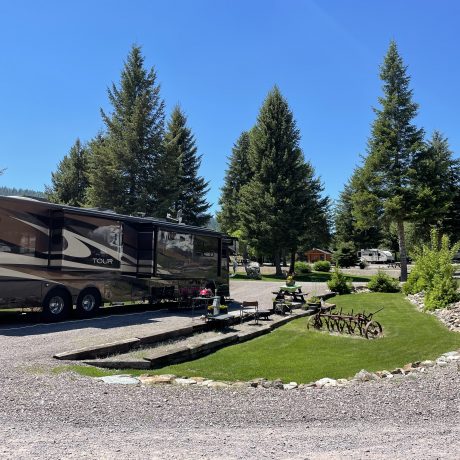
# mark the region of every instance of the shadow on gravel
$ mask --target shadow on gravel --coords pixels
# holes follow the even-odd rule
[[[146,308],[146,305],[125,305],[125,306],[103,307],[96,317],[85,319],[71,318],[70,320],[57,323],[42,323],[40,313],[0,312],[0,336],[27,336],[45,334],[89,328],[106,329],[136,325],[156,323],[160,318],[177,317],[191,317],[191,310],[158,309],[154,307]]]

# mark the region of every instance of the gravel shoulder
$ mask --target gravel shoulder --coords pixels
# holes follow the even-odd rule
[[[428,369],[424,374],[332,388],[287,391],[251,388],[212,389],[201,387],[107,385],[99,381],[70,373],[53,374],[51,368],[64,364],[51,358],[54,353],[95,343],[104,343],[132,336],[136,333],[167,328],[171,317],[163,318],[159,312],[149,312],[113,319],[109,318],[51,326],[41,325],[26,329],[12,329],[11,325],[0,325],[0,383],[2,403],[0,409],[0,458],[67,458],[71,459],[108,458],[256,458],[457,458],[460,450],[460,373],[456,361],[443,368]],[[254,300],[271,303],[271,292],[279,283],[257,283],[240,281],[232,284],[232,296],[238,300]],[[307,291],[327,289],[317,283],[302,289]],[[172,319],[182,324],[192,321],[189,317],[179,316]]]

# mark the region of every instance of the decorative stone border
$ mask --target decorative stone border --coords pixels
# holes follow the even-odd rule
[[[181,378],[172,374],[154,375],[142,375],[138,378],[124,374],[116,376],[100,377],[96,379],[109,384],[140,384],[153,386],[167,384],[185,386],[201,386],[211,388],[223,388],[250,387],[254,388],[267,389],[271,388],[283,390],[306,389],[321,389],[331,387],[338,387],[345,386],[360,382],[377,381],[381,379],[391,379],[398,375],[400,377],[412,375],[416,373],[424,373],[429,368],[439,367],[440,368],[448,366],[452,362],[457,362],[460,371],[460,350],[445,353],[434,361],[428,360],[420,362],[409,363],[402,367],[390,371],[384,370],[373,373],[363,369],[350,379],[334,379],[326,377],[307,384],[298,384],[295,382],[283,383],[280,379],[272,381],[262,378],[255,379],[248,382],[239,381],[231,382],[216,381],[202,377]]]
[[[460,302],[454,303],[445,308],[437,309],[433,311],[425,311],[424,302],[424,294],[425,293],[421,292],[413,295],[409,295],[406,297],[410,302],[416,306],[419,311],[436,316],[450,331],[460,332]]]

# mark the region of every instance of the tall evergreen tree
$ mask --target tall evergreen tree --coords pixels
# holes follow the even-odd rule
[[[335,229],[334,242],[335,248],[342,243],[352,242],[356,250],[367,248],[379,247],[380,242],[383,236],[380,221],[376,219],[372,227],[361,229],[357,228],[356,223],[356,219],[353,214],[353,197],[356,192],[356,183],[361,174],[360,168],[356,168],[352,176],[340,194],[338,201],[336,203],[334,211],[334,223]]]
[[[245,131],[242,132],[232,149],[227,168],[219,202],[221,209],[217,217],[221,230],[230,234],[236,232],[240,227],[238,209],[240,198],[240,191],[242,187],[249,182],[252,175],[248,158],[250,146],[250,134]]]
[[[88,185],[88,152],[85,146],[82,145],[79,139],[77,139],[67,155],[66,154],[59,164],[56,171],[52,173],[51,179],[52,183],[51,187],[46,187],[46,195],[49,200],[58,203],[74,206],[82,206],[85,202],[85,196]]]
[[[156,83],[157,77],[154,67],[147,71],[144,67],[144,59],[139,46],[133,46],[124,65],[119,86],[113,85],[107,92],[113,110],[110,115],[101,110],[102,117],[107,130],[92,146],[90,178],[90,185],[87,196],[89,205],[107,207],[126,214],[141,212],[154,216],[158,197],[156,191],[156,163],[161,152],[164,130],[164,102],[160,96],[160,86]]]
[[[201,226],[206,224],[211,216],[207,212],[211,205],[206,201],[206,195],[209,189],[209,183],[197,173],[201,163],[201,155],[197,155],[197,149],[191,129],[187,125],[187,118],[178,105],[173,111],[165,134],[163,154],[159,159],[158,164],[159,177],[157,184],[159,188],[159,204],[162,214],[171,209],[173,213],[181,210],[183,220],[186,224]]]
[[[393,221],[397,224],[401,267],[401,281],[407,280],[407,259],[404,226],[404,221],[410,219],[415,199],[413,187],[411,187],[411,170],[415,154],[419,152],[423,146],[423,130],[416,127],[413,123],[418,107],[412,100],[412,91],[409,87],[410,78],[398,52],[396,43],[392,41],[381,68],[380,77],[383,82],[383,96],[379,98],[380,108],[375,108],[376,118],[373,123],[371,136],[368,142],[368,154],[364,161],[359,192],[353,198],[353,207],[359,228],[370,228],[380,215],[388,221]],[[377,214],[368,211],[376,210]]]
[[[454,233],[455,206],[454,199],[460,185],[460,160],[453,158],[447,139],[440,132],[435,131],[425,147],[415,156],[413,170],[413,186],[416,192],[416,205],[414,209],[414,221],[418,235],[424,238],[424,242],[428,242],[430,237],[430,228],[437,227],[450,234]]]
[[[291,261],[307,228],[310,197],[308,193],[310,176],[309,165],[305,162],[299,146],[300,134],[288,104],[276,86],[269,93],[263,104],[258,116],[257,123],[252,132],[249,158],[252,174],[250,182],[241,188],[239,211],[242,229],[245,238],[258,253],[274,255],[276,274],[281,274],[281,254],[284,250],[291,253]]]
[[[305,232],[300,238],[300,247],[305,251],[309,250],[315,247],[327,248],[331,241],[331,212],[330,207],[331,205],[329,197],[323,197],[324,187],[319,178],[315,177],[315,172],[313,167],[310,162],[305,161],[305,184],[307,201],[303,204],[307,209],[307,214],[305,220]],[[294,270],[294,263],[293,254],[291,254],[291,270]]]

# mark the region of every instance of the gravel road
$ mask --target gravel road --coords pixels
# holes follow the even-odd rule
[[[426,374],[332,388],[284,391],[280,390],[245,388],[218,389],[168,386],[160,387],[110,385],[68,372],[57,374],[51,372],[52,368],[62,364],[52,358],[52,354],[90,343],[101,343],[125,337],[132,337],[136,331],[158,330],[174,321],[181,325],[191,321],[190,317],[170,315],[162,316],[161,311],[53,325],[37,325],[20,329],[21,324],[0,323],[0,356],[1,362],[0,385],[2,402],[0,406],[0,458],[79,459],[230,458],[234,459],[261,458],[323,459],[346,458],[460,458],[460,373],[456,363],[450,363],[447,367],[427,369]],[[233,297],[240,301],[258,298],[262,302],[270,302],[274,283],[234,282],[231,287]],[[324,287],[317,283],[314,287],[319,294]],[[313,290],[305,283],[304,290]]]

